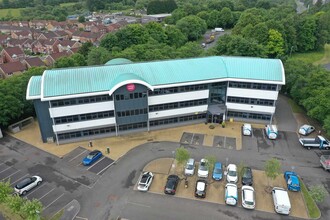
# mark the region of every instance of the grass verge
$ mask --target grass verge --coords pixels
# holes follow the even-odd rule
[[[305,185],[301,179],[300,178],[301,190],[306,204],[308,211],[308,215],[309,213],[310,218],[316,219],[320,218],[321,214],[321,213],[315,202],[310,195]]]
[[[19,18],[21,15],[21,9],[19,8],[12,8],[10,9],[0,9],[0,18],[5,18],[6,16],[10,16],[14,18]]]
[[[289,59],[295,60],[299,60],[303,61],[307,63],[311,63],[315,65],[323,65],[329,63],[330,63],[330,44],[325,44],[324,49],[325,50],[309,52],[305,53],[300,53],[292,54],[292,55]]]
[[[23,219],[20,215],[12,213],[10,209],[6,206],[5,205],[0,203],[0,212],[6,220],[23,220]]]
[[[294,113],[304,113],[304,111],[302,107],[300,106],[290,98],[288,98],[288,102],[291,108]]]
[[[50,220],[59,220],[63,214],[64,211],[62,209],[61,211],[57,213],[52,217],[51,218]]]
[[[330,63],[330,44],[326,44],[324,47],[324,55],[322,59],[313,63],[315,65],[323,65],[329,63]]]

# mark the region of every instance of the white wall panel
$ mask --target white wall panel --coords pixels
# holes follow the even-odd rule
[[[183,93],[179,93],[164,95],[160,95],[152,96],[148,97],[148,102],[149,106],[152,105],[162,104],[176,102],[187,101],[192,100],[205,99],[209,97],[209,90],[200,90],[202,91],[187,92]]]
[[[249,111],[257,113],[259,112],[262,113],[274,113],[275,111],[275,107],[273,106],[267,106],[253,105],[241,104],[231,103],[227,103],[226,105],[228,110],[245,111]]]
[[[91,120],[78,122],[62,124],[57,125],[53,125],[53,131],[56,132],[68,132],[76,130],[91,129],[94,127],[97,127],[105,125],[114,125],[115,123],[115,119],[114,117],[112,118],[108,118],[95,120]]]
[[[149,119],[161,118],[166,117],[175,117],[181,115],[195,113],[199,112],[198,113],[207,111],[208,106],[206,105],[202,105],[204,106],[199,106],[183,108],[168,110],[161,111],[155,112],[150,112],[149,115]]]
[[[241,97],[248,98],[268,99],[271,100],[277,100],[278,96],[278,91],[260,90],[248,89],[232,88],[228,88],[227,91],[227,96]]]
[[[108,101],[106,102],[102,102],[86,104],[67,106],[51,108],[49,109],[50,115],[52,118],[66,116],[81,114],[84,114],[98,112],[114,110],[114,102],[112,101]]]

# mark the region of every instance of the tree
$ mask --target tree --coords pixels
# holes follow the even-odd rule
[[[204,50],[203,49],[200,45],[199,43],[195,42],[188,42],[183,46],[179,48],[178,47],[177,53],[177,57],[185,58],[189,58],[189,57],[193,58],[194,57],[200,57]]]
[[[177,4],[176,3],[174,0],[153,0],[151,1],[150,1],[147,7],[147,14],[155,14],[166,13],[170,13],[177,8]]]
[[[225,28],[229,28],[233,27],[234,21],[234,17],[232,12],[230,8],[224,7],[221,11],[219,15],[219,23],[218,25]]]
[[[84,16],[79,16],[78,18],[78,22],[83,23],[86,21]]]
[[[190,16],[185,17],[178,21],[176,25],[178,29],[180,29],[182,33],[183,33],[187,36],[188,40],[192,40],[190,41],[196,40],[202,36],[206,31],[207,27],[206,22],[202,19],[196,16],[192,15]]]
[[[78,53],[82,54],[84,57],[88,57],[87,56],[89,52],[93,46],[93,45],[92,43],[88,41],[88,42],[82,44],[82,46],[78,49]]]
[[[13,191],[13,188],[11,186],[9,181],[3,182],[1,180],[0,185],[0,203],[4,203],[9,196]]]
[[[90,65],[100,65],[105,63],[110,60],[111,56],[110,52],[106,49],[102,47],[95,47],[91,49],[92,50],[88,53],[87,60],[87,64]]]
[[[31,220],[33,220],[38,219],[40,214],[42,210],[42,206],[41,202],[36,199],[32,199],[34,200],[25,200],[23,205],[21,208],[21,212],[24,217],[24,219]]]
[[[118,46],[120,46],[118,42],[118,39],[116,35],[112,33],[108,33],[106,36],[101,39],[100,46],[106,48],[107,50],[111,52],[113,48],[113,47]]]
[[[170,25],[165,28],[165,34],[167,35],[167,39],[166,43],[171,46],[178,47],[182,46],[183,45],[187,42],[188,39],[187,38],[177,27]]]
[[[56,61],[54,66],[55,68],[59,68],[74,67],[75,65],[75,61],[70,57],[62,57],[57,60]]]
[[[22,206],[23,206],[24,201],[21,197],[17,195],[12,195],[14,196],[9,196],[7,199],[6,203],[13,213],[20,214]]]
[[[209,155],[208,157],[207,155],[205,159],[208,161],[208,169],[210,173],[213,171],[215,163],[216,163],[216,157],[213,155]]]
[[[265,168],[265,172],[267,177],[272,180],[276,180],[275,179],[279,174],[280,176],[281,170],[281,165],[279,161],[275,158],[269,159],[271,160],[266,161]]]
[[[322,203],[328,195],[329,194],[326,189],[325,189],[323,185],[314,185],[310,187],[309,193],[314,200],[314,201],[318,203]]]
[[[177,22],[178,21],[183,18],[187,16],[187,13],[181,8],[177,8],[179,9],[175,9],[172,13],[170,17],[165,18],[165,23],[170,24],[176,24]]]
[[[284,41],[281,34],[277,31],[273,29],[270,29],[268,33],[269,33],[268,40],[266,48],[267,48],[267,53],[270,58],[279,58],[284,55]]]
[[[312,17],[302,17],[297,23],[297,32],[298,37],[297,37],[299,40],[297,42],[298,51],[303,52],[309,51],[314,49],[315,48],[315,44],[317,39],[315,35],[316,29],[316,22],[314,18]]]
[[[176,159],[178,164],[181,165],[182,165],[187,162],[187,161],[190,157],[190,155],[188,151],[188,150],[183,147],[178,148],[176,150],[175,159]]]
[[[140,24],[130,24],[132,25],[127,25],[125,28],[121,29],[115,34],[118,40],[118,45],[120,45],[122,49],[125,49],[133,45],[135,45],[147,43],[148,40],[150,36],[149,35],[145,27]]]
[[[159,43],[165,43],[167,39],[167,37],[164,29],[160,23],[153,22],[149,22],[149,23],[145,25],[145,27],[147,31],[148,32],[150,37],[151,37]]]
[[[78,53],[73,54],[71,57],[74,61],[75,65],[76,66],[86,66],[87,64],[85,58],[82,54]]]

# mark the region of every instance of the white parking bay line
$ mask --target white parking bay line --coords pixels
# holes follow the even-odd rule
[[[39,201],[51,192],[56,188],[53,188],[53,189],[49,191],[41,197],[37,199],[39,200]]]
[[[11,183],[11,185],[12,185],[21,180],[29,175],[30,174],[27,174],[17,180]]]
[[[41,187],[35,188],[35,190],[31,192],[28,196],[25,196],[28,198],[34,193],[46,185],[47,184],[42,184],[44,185],[39,186]]]
[[[75,159],[87,151],[88,150],[85,150],[73,158],[69,160],[69,162],[73,161]]]
[[[42,210],[44,211],[46,209],[60,198],[65,194],[63,192],[62,194],[48,205]]]
[[[7,168],[6,169],[1,171],[0,173],[1,173],[13,167],[9,167]]]
[[[103,157],[103,158],[95,163],[86,170],[88,170],[92,168],[92,167],[96,165],[100,162],[106,158],[107,157]]]
[[[21,170],[17,170],[17,171],[2,179],[1,180],[2,182],[5,178],[6,179],[12,176]]]
[[[150,206],[139,203],[132,202],[128,202],[126,203],[130,204],[143,207],[150,208],[152,207]]]
[[[115,162],[113,162],[111,163],[103,169],[96,174],[99,175],[101,173],[113,164]]]

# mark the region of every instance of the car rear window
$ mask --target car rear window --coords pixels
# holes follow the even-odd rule
[[[20,189],[24,188],[25,186],[31,183],[31,178],[27,178],[23,180],[15,186],[15,188]]]

